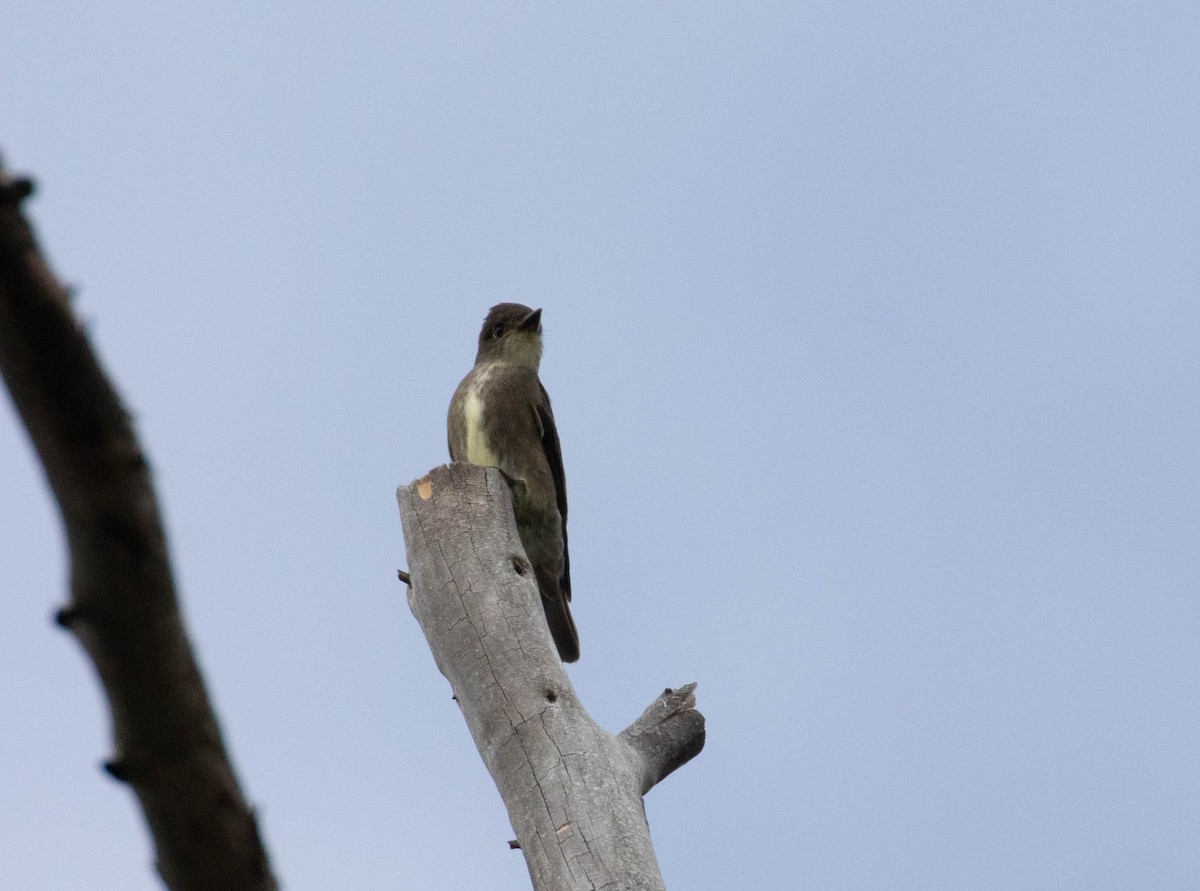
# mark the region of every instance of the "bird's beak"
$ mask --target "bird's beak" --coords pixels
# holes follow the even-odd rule
[[[538,308],[531,312],[518,323],[517,329],[524,331],[532,331],[537,332],[540,328],[540,320],[542,309]]]

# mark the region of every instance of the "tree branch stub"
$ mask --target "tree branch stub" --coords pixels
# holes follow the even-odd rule
[[[589,891],[602,888],[660,889],[664,887],[649,836],[642,800],[645,791],[702,750],[705,720],[694,708],[694,684],[660,695],[633,725],[616,737],[606,732],[584,710],[565,672],[545,622],[535,582],[515,528],[509,487],[499,470],[452,463],[397,491],[411,575],[408,602],[428,641],[437,666],[450,683],[478,749],[503,798],[537,891]]]

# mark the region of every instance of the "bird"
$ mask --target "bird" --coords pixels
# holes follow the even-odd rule
[[[514,515],[520,540],[533,569],[549,629],[563,663],[579,660],[579,636],[570,611],[571,591],[567,537],[567,494],[560,443],[548,393],[537,376],[543,351],[541,310],[515,303],[501,303],[489,309],[480,332],[474,366],[457,387],[449,407],[447,422],[451,461],[499,468],[511,482]]]

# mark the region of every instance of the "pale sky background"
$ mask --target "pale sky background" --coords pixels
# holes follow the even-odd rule
[[[671,889],[1193,889],[1200,873],[1200,481],[1196,456],[1200,427],[1200,3],[874,3],[706,3],[304,4],[10,4],[0,71],[0,151],[41,186],[27,208],[130,407],[153,460],[191,633],[278,874],[288,889],[528,889],[505,812],[394,578],[405,557],[393,490],[445,460],[445,412],[488,306],[509,299],[545,308],[544,380],[555,402],[570,485],[572,572],[583,659],[569,674],[593,717],[619,732],[664,688],[695,680],[709,735],[704,753],[649,794],[647,808],[664,878]],[[133,796],[98,770],[111,751],[100,692],[78,646],[49,621],[65,597],[62,533],[25,437],[7,406],[0,414],[0,888],[105,891],[159,888]]]

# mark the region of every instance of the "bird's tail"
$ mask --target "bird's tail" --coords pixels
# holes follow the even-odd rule
[[[568,663],[576,662],[580,655],[578,634],[566,598],[561,596],[554,598],[541,597],[548,625],[562,661]]]

